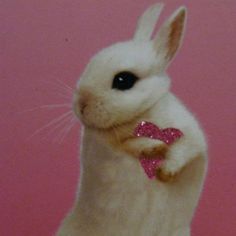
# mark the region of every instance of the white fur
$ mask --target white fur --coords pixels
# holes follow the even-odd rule
[[[160,42],[145,40],[137,40],[138,35],[147,33],[150,37],[150,30],[145,31],[139,28],[147,25],[148,17],[142,17],[134,40],[117,44],[103,50],[92,59],[82,76],[77,88],[74,101],[76,113],[85,125],[82,137],[81,172],[78,196],[74,208],[64,221],[58,232],[58,236],[172,236],[189,236],[191,220],[200,195],[207,165],[206,152],[206,143],[201,129],[193,116],[169,90],[170,81],[164,70],[175,53],[166,61],[165,52],[168,48],[158,53]],[[168,174],[179,174],[172,183],[167,183],[157,180],[149,180],[142,169],[138,160],[121,148],[113,146],[110,142],[113,137],[106,134],[111,127],[129,127],[129,123],[133,121],[138,122],[144,120],[152,121],[162,128],[171,127],[179,128],[185,136],[171,146],[166,155],[166,160],[161,168]],[[135,73],[141,78],[130,91],[122,91],[111,89],[112,79],[117,72],[129,70]],[[169,23],[155,40],[168,40]],[[86,107],[81,115],[81,100],[86,97]],[[177,19],[178,13],[184,9],[180,8],[170,19],[170,23]],[[149,139],[144,139],[143,145],[151,144]],[[147,15],[151,9],[153,15],[153,8],[149,8],[143,15]],[[156,11],[161,10],[156,6]],[[146,23],[141,23],[143,18]]]
[[[136,41],[145,41],[150,39],[154,30],[156,23],[159,17],[164,6],[163,4],[159,3],[157,3],[148,8],[143,14],[140,18],[138,22],[137,28],[135,32],[134,39]]]

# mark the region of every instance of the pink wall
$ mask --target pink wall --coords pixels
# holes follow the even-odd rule
[[[1,127],[0,182],[0,236],[44,236],[53,234],[63,216],[72,204],[75,193],[78,174],[78,127],[73,129],[61,145],[52,141],[59,133],[60,128],[51,134],[49,128],[29,139],[28,138],[34,131],[64,112],[67,109],[38,109],[26,112],[26,110],[46,104],[63,103],[71,100],[64,98],[64,91],[56,80],[58,79],[73,87],[76,81],[91,55],[101,48],[117,41],[131,38],[138,15],[155,0],[122,0],[116,1],[104,0],[100,1],[90,0],[49,0],[45,1],[29,0],[6,0],[0,5],[3,16],[1,23],[1,50],[3,57],[1,75],[1,110],[0,123]],[[236,0],[217,1],[203,0],[166,0],[165,17],[181,4],[185,4],[189,10],[188,28],[182,50],[177,59],[171,66],[169,72],[173,78],[173,89],[198,116],[208,134],[210,149],[210,169],[204,193],[193,224],[193,236],[219,235],[236,236],[235,222],[236,212],[236,161],[234,153],[235,123],[236,108],[235,104],[236,50],[235,44]]]

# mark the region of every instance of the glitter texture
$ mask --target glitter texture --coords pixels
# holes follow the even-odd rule
[[[169,145],[173,143],[181,137],[183,136],[183,133],[179,130],[175,128],[169,128],[161,129],[153,123],[145,121],[140,122],[134,131],[134,135],[137,137],[145,137],[153,139],[157,139],[162,141]],[[151,159],[146,157],[140,157],[140,162],[145,172],[150,179],[152,179],[157,176],[156,175],[156,171],[160,166],[164,157],[160,156]]]
[[[140,160],[141,165],[143,168],[148,177],[148,178],[152,179],[156,177],[156,171],[162,162],[161,159],[157,158],[153,159],[145,158],[146,157],[141,157]]]
[[[167,144],[171,144],[181,137],[183,134],[180,130],[173,128],[169,128],[161,129],[157,126],[154,124],[150,122],[142,121],[143,122],[139,123],[134,132],[134,135],[138,137],[147,137],[153,139],[158,139],[166,143]]]

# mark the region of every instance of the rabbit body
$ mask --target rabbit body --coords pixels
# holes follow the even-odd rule
[[[158,180],[149,180],[145,174],[139,162],[131,156],[116,152],[111,148],[101,141],[98,134],[89,129],[85,128],[83,136],[83,149],[81,155],[81,177],[79,197],[75,208],[65,221],[59,236],[112,236],[142,236],[146,235],[151,236],[190,236],[190,224],[201,190],[206,168],[206,147],[203,135],[198,125],[193,117],[184,107],[172,94],[168,94],[150,113],[148,117],[142,117],[144,120],[152,118],[158,125],[165,127],[177,127],[181,129],[187,139],[188,135],[193,138],[188,147],[184,146],[182,150],[177,150],[175,162],[171,163],[169,168],[174,170],[183,164],[177,162],[190,162],[173,183],[164,183]],[[183,159],[179,156],[183,150]],[[175,148],[174,144],[170,149]]]
[[[149,37],[156,19],[160,10],[160,4],[147,10],[141,18],[138,29],[135,35],[135,41],[118,44],[104,50],[94,57],[82,76],[75,97],[75,112],[80,118],[84,126],[82,137],[81,168],[78,196],[74,207],[63,222],[58,232],[57,236],[189,236],[191,220],[198,202],[207,168],[207,147],[203,132],[195,118],[185,107],[169,90],[170,80],[164,71],[168,63],[176,52],[182,30],[184,16],[183,9],[178,10],[162,29],[158,35],[157,40],[145,42],[144,34]],[[133,131],[140,121],[150,121],[162,128],[173,127],[182,131],[184,136],[173,144],[167,147],[162,141],[145,138],[134,138]],[[143,78],[129,91],[119,91],[115,89],[110,89],[110,78],[114,71],[122,71],[131,69]],[[157,179],[152,180],[148,179],[142,168],[138,159],[140,153],[144,153],[148,156],[162,152],[165,151],[165,159],[157,175]],[[167,43],[168,35],[174,38]],[[156,57],[156,50],[160,56]],[[169,29],[173,31],[170,35]],[[151,28],[147,29],[148,24]]]

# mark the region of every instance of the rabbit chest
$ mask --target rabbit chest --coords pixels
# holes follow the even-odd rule
[[[93,229],[96,231],[96,235],[100,235],[107,236],[111,235],[115,236],[122,235],[126,236],[137,235],[143,236],[144,235],[154,236],[158,235],[162,236],[172,235],[170,230],[176,231],[180,225],[188,225],[189,222],[185,222],[187,218],[180,216],[188,214],[189,208],[184,209],[183,206],[189,203],[183,197],[175,192],[178,187],[171,186],[162,183],[156,179],[152,180],[148,179],[138,160],[123,153],[115,152],[111,149],[94,138],[93,133],[85,132],[84,137],[81,162],[82,166],[80,187],[78,203],[78,213],[84,221],[83,225],[94,225]],[[91,231],[89,235],[94,235]]]

